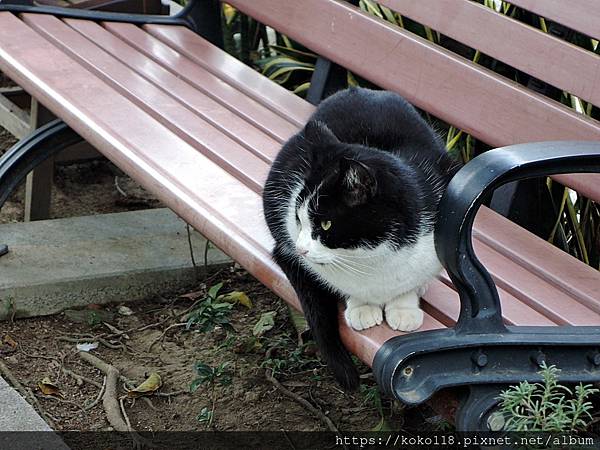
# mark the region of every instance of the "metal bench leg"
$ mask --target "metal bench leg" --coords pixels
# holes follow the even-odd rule
[[[57,119],[40,128],[14,145],[0,160],[0,209],[9,196],[23,179],[35,168],[62,150],[84,140],[63,122]],[[0,244],[0,257],[9,250],[4,245]]]
[[[496,410],[499,402],[498,397],[501,391],[507,387],[504,385],[470,385],[456,414],[456,429],[465,432],[481,432],[500,431],[504,426],[504,418]]]

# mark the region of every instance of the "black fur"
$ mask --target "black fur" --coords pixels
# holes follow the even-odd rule
[[[314,237],[318,236],[323,244],[330,248],[351,248],[377,245],[385,241],[398,248],[411,243],[423,232],[433,229],[439,200],[458,165],[447,154],[441,141],[413,107],[400,96],[390,92],[353,88],[340,92],[323,101],[303,129],[285,144],[275,160],[265,186],[263,200],[266,221],[275,240],[274,258],[288,277],[300,300],[314,337],[326,362],[342,386],[350,390],[358,387],[358,373],[341,342],[338,330],[338,302],[344,298],[342,294],[326,284],[307,268],[295,251],[295,243],[286,228],[287,206],[296,186],[302,181],[303,187],[295,202],[296,208],[319,187],[318,202],[314,203],[310,218]],[[323,220],[333,220],[336,225],[325,231],[320,225]]]

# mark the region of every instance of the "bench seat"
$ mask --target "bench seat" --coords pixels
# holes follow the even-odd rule
[[[0,12],[0,69],[100,151],[291,305],[299,309],[299,303],[289,283],[270,257],[272,242],[262,216],[260,192],[270,164],[283,142],[301,127],[315,107],[275,84],[184,27],[155,25],[139,26],[123,23],[101,23],[42,15]],[[492,275],[498,287],[506,323],[515,325],[600,325],[600,273],[517,226],[487,208],[480,209],[474,231],[475,252]],[[458,317],[459,299],[446,273],[439,276],[424,295],[425,330],[451,326]],[[341,335],[348,348],[369,365],[383,342],[398,334],[384,325],[359,333],[341,323]]]

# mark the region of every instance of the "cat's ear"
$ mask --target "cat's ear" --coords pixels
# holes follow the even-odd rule
[[[340,165],[341,182],[344,195],[344,200],[347,205],[351,207],[363,204],[370,200],[377,193],[377,181],[373,170],[367,165],[359,161],[345,158],[342,158]]]
[[[305,126],[303,132],[303,136],[306,141],[310,144],[315,145],[323,145],[339,143],[339,141],[335,135],[331,130],[324,122],[316,120],[310,120]]]

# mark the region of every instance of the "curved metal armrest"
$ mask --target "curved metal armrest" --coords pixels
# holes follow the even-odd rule
[[[459,292],[461,303],[461,311],[456,327],[457,332],[473,333],[485,331],[489,332],[505,330],[502,320],[500,303],[496,287],[490,275],[475,255],[472,246],[472,228],[476,213],[481,205],[493,190],[506,183],[527,178],[567,173],[600,172],[600,142],[587,142],[557,141],[514,145],[489,151],[477,157],[464,166],[452,179],[445,194],[441,200],[439,216],[435,232],[435,246],[439,258]]]
[[[220,8],[218,0],[190,0],[184,8],[175,16],[146,14],[140,13],[136,14],[69,8],[55,6],[35,5],[32,0],[0,0],[0,11],[9,11],[15,13],[26,13],[47,14],[63,18],[83,19],[87,20],[131,23],[141,25],[150,24],[186,26],[219,47],[223,46],[222,36],[220,30]]]

